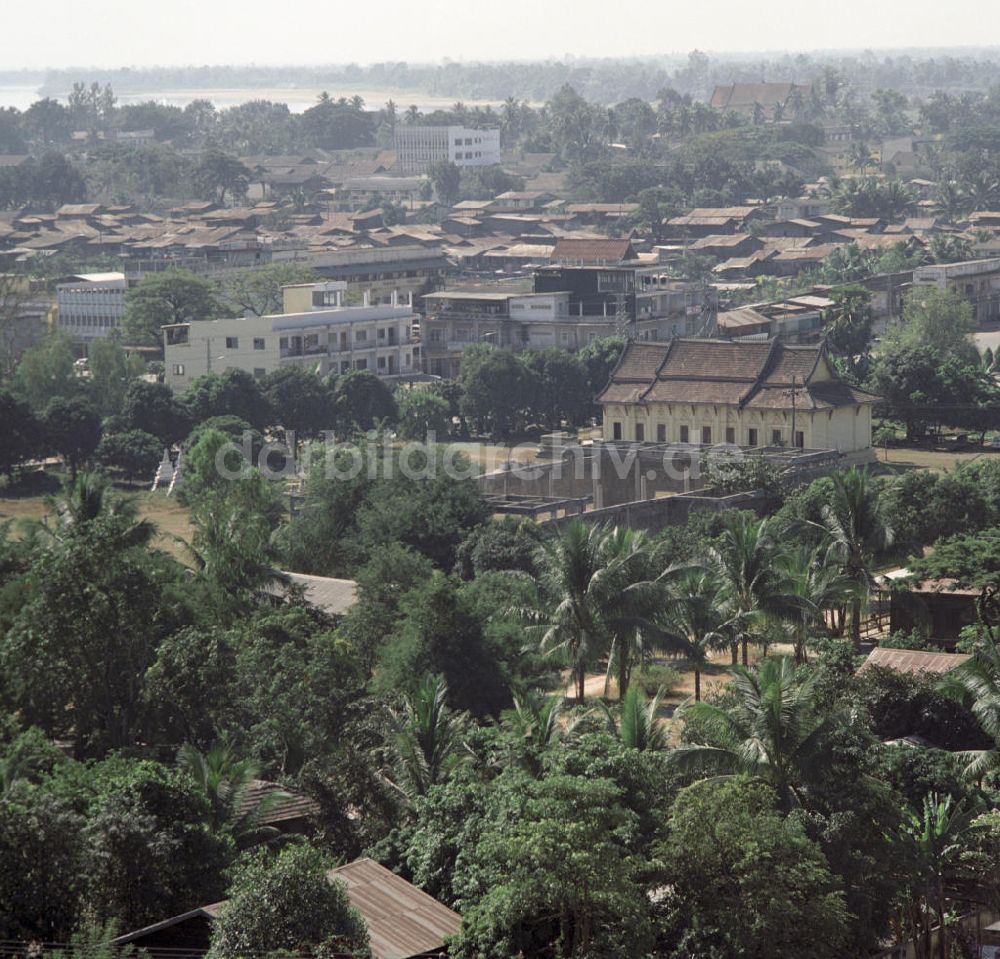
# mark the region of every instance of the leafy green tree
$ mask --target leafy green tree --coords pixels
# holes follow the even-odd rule
[[[175,397],[170,388],[162,384],[136,380],[130,384],[126,392],[120,419],[116,421],[118,428],[116,432],[137,430],[153,435],[165,446],[169,446],[183,439],[189,433],[191,422],[188,412]]]
[[[456,569],[464,579],[469,580],[486,572],[504,570],[519,570],[534,576],[536,570],[535,559],[542,536],[538,524],[527,518],[508,517],[496,518],[473,529],[463,540],[458,550],[458,561]]]
[[[101,918],[116,920],[123,928],[139,928],[159,920],[163,914],[176,915],[209,901],[217,901],[222,892],[220,875],[232,858],[231,842],[211,831],[206,799],[184,773],[149,761],[130,762],[120,767],[111,759],[107,777],[90,770],[95,780],[92,796],[86,806],[85,842],[86,901]]]
[[[203,495],[213,491],[223,490],[242,475],[243,471],[249,468],[239,448],[233,449],[234,440],[218,429],[211,428],[201,431],[196,443],[187,452],[183,467],[183,494],[187,501],[195,502]]]
[[[127,334],[141,342],[158,344],[161,339],[161,327],[165,325],[211,319],[218,314],[219,308],[215,298],[216,289],[209,281],[186,270],[170,270],[146,275],[126,295],[126,309],[123,325]]]
[[[755,670],[740,666],[733,667],[732,688],[736,699],[731,706],[702,702],[689,705],[684,710],[686,721],[692,724],[692,735],[703,736],[708,742],[683,747],[671,754],[671,760],[681,768],[728,776],[748,775],[764,780],[774,789],[783,808],[787,809],[802,801],[803,791],[817,774],[825,756],[825,738],[831,732],[832,720],[819,713],[816,704],[816,673],[804,679],[797,678],[793,662],[787,657],[765,659]]]
[[[95,458],[103,467],[121,472],[126,481],[133,481],[137,476],[145,480],[151,480],[162,457],[163,446],[157,437],[139,430],[132,430],[121,433],[109,434],[102,437],[95,451]]]
[[[904,305],[902,323],[888,330],[886,336],[886,349],[890,351],[899,347],[923,347],[931,349],[944,357],[954,356],[970,363],[978,363],[978,356],[972,341],[975,325],[971,305],[956,293],[929,286],[920,286],[911,292]]]
[[[227,906],[213,925],[210,955],[219,959],[238,959],[252,952],[282,953],[288,955],[347,955],[363,957],[370,955],[368,931],[362,915],[350,904],[346,885],[328,876],[330,865],[321,853],[307,844],[289,846],[272,858],[263,852],[251,856],[238,866],[230,888]]]
[[[602,391],[609,381],[611,372],[620,359],[624,346],[624,339],[620,337],[604,337],[593,340],[580,350],[578,357],[586,368],[588,388],[592,398]]]
[[[428,171],[430,179],[433,184],[435,193],[439,201],[447,206],[451,206],[458,200],[461,181],[461,173],[458,167],[452,162],[446,160],[432,164]]]
[[[576,959],[648,954],[654,942],[650,903],[642,884],[640,858],[630,849],[626,838],[636,827],[638,816],[626,807],[623,791],[607,777],[552,774],[541,780],[515,780],[495,797],[498,808],[491,810],[477,837],[462,850],[453,882],[464,904],[463,927],[452,949],[458,959],[502,959],[514,955],[557,955]]]
[[[9,481],[13,482],[16,468],[30,457],[43,445],[41,424],[36,420],[29,405],[19,399],[6,389],[0,389],[0,470],[6,474]]]
[[[315,374],[295,367],[281,367],[263,378],[260,385],[269,408],[269,425],[280,426],[285,433],[294,432],[297,441],[317,436],[323,429],[330,429],[334,426],[331,398],[326,384]]]
[[[87,362],[90,396],[101,414],[106,416],[121,413],[128,384],[142,373],[145,365],[138,354],[128,355],[116,339],[108,337],[93,340],[89,346]]]
[[[24,578],[23,601],[0,640],[0,702],[54,736],[70,738],[79,752],[131,747],[140,734],[142,718],[142,682],[160,640],[171,628],[173,615],[163,603],[163,592],[171,577],[180,575],[169,562],[156,560],[137,545],[149,537],[148,527],[137,525],[126,510],[101,507],[62,520],[55,542],[38,550]]]
[[[15,371],[11,386],[14,393],[28,403],[36,413],[41,413],[53,398],[67,399],[80,393],[81,384],[74,367],[74,356],[68,339],[64,335],[56,333],[49,336],[24,352]]]
[[[83,891],[83,841],[84,817],[58,798],[38,789],[21,789],[0,799],[0,935],[9,940],[65,941],[78,921]]]
[[[446,436],[451,424],[451,417],[449,405],[444,399],[425,389],[404,389],[397,393],[399,422],[398,427],[400,435],[409,440],[425,441],[430,433],[442,438]]]
[[[818,846],[808,838],[800,823],[776,810],[774,792],[765,784],[738,778],[724,782],[699,782],[682,791],[673,807],[670,837],[661,851],[665,875],[671,877],[662,906],[664,931],[672,956],[725,956],[734,955],[793,959],[808,954],[834,959],[840,955],[847,938],[849,920],[839,886]]]
[[[244,164],[235,157],[216,149],[209,149],[200,159],[192,171],[192,183],[197,194],[203,199],[215,201],[221,205],[225,203],[227,195],[236,198],[244,198],[248,190],[251,172]]]
[[[571,426],[584,423],[590,416],[593,398],[587,378],[586,370],[577,357],[563,350],[553,349],[541,351],[527,351],[521,358],[527,370],[533,373],[534,395],[532,401],[532,416],[534,420],[557,430],[564,420]]]
[[[221,373],[207,373],[195,379],[184,393],[180,401],[189,410],[194,421],[199,422],[215,417],[228,416],[236,417],[246,422],[252,428],[261,432],[267,424],[269,415],[268,404],[260,384],[254,376],[245,370],[228,369]]]
[[[399,416],[395,399],[391,390],[384,380],[368,370],[353,370],[333,380],[332,386],[332,400],[334,415],[344,432],[365,431],[372,430],[382,423],[395,423]]]
[[[262,316],[284,312],[282,287],[313,282],[317,279],[314,271],[306,265],[295,262],[274,262],[254,269],[242,271],[226,276],[221,282],[221,299],[230,304],[243,314]]]
[[[41,422],[45,445],[59,454],[69,470],[71,480],[75,480],[80,467],[96,450],[101,439],[101,417],[93,405],[81,397],[66,399],[55,397],[46,406]]]
[[[469,711],[478,716],[498,715],[510,702],[506,678],[500,664],[498,651],[492,648],[484,635],[484,625],[477,616],[470,602],[458,589],[456,583],[436,572],[430,581],[410,591],[400,603],[401,621],[382,648],[374,680],[375,690],[416,692],[424,675],[441,676],[448,686],[450,700],[456,708]]]
[[[477,429],[496,438],[507,438],[522,424],[529,394],[529,378],[523,365],[511,350],[483,345],[465,350],[458,380],[461,391],[460,407],[462,415],[475,425]]]

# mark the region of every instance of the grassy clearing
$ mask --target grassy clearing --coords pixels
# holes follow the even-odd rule
[[[158,547],[182,559],[186,556],[183,548],[177,541],[177,537],[190,542],[192,530],[188,508],[162,493],[155,494],[132,488],[119,488],[118,493],[135,503],[140,517],[154,523],[158,532],[155,542]],[[11,493],[0,489],[0,522],[14,520],[13,532],[15,536],[23,534],[25,521],[39,521],[51,515],[47,501],[48,493]],[[54,490],[58,492],[58,483],[54,483]]]

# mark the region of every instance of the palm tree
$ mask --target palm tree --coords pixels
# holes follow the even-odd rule
[[[745,667],[748,663],[748,645],[751,637],[767,620],[786,616],[796,608],[796,600],[782,591],[782,585],[775,567],[777,548],[772,532],[771,521],[767,519],[758,520],[751,514],[733,511],[724,515],[722,534],[708,552],[708,567],[718,577],[728,616],[725,628],[731,637],[733,660],[735,665],[738,645],[742,647],[742,661]]]
[[[832,487],[830,501],[822,507],[823,527],[831,538],[831,557],[835,557],[843,574],[851,580],[855,587],[851,596],[851,637],[856,647],[860,646],[861,616],[874,582],[873,569],[876,554],[891,545],[895,536],[888,517],[886,501],[867,470],[854,467],[846,471],[835,472],[831,475]]]
[[[250,760],[239,760],[229,745],[216,743],[203,753],[191,744],[185,744],[177,751],[177,766],[191,777],[208,800],[211,812],[210,825],[213,831],[227,830],[241,849],[271,842],[280,836],[280,831],[274,827],[265,825],[261,821],[269,810],[285,795],[280,792],[271,792],[260,801],[252,804],[248,802],[248,794],[258,775],[258,768]]]
[[[577,699],[581,704],[585,697],[585,680],[587,668],[608,645],[610,639],[603,614],[610,601],[607,566],[606,533],[605,528],[576,520],[559,530],[555,536],[542,544],[538,556],[542,593],[551,605],[545,612],[532,611],[521,614],[532,624],[529,628],[542,632],[540,646],[545,653],[562,653],[569,662],[575,680]]]
[[[408,125],[412,125],[418,122],[420,115],[420,111],[417,105],[413,104],[408,107],[405,113],[405,121]]]
[[[540,547],[538,558],[543,609],[515,611],[529,624],[529,630],[540,633],[543,652],[563,654],[569,662],[574,678],[578,703],[584,702],[586,671],[604,652],[619,659],[619,682],[627,689],[633,663],[647,653],[647,639],[661,648],[687,648],[686,642],[659,629],[649,616],[662,587],[646,577],[648,569],[644,540],[637,533],[608,529],[575,519]]]
[[[788,620],[796,663],[804,663],[807,659],[806,642],[812,632],[827,630],[825,615],[827,611],[842,607],[852,596],[857,587],[853,581],[841,572],[837,564],[829,560],[829,545],[823,544],[811,549],[801,544],[781,552],[777,559],[777,568],[786,594],[797,599],[797,611]]]
[[[701,673],[706,663],[709,650],[720,647],[727,642],[725,630],[727,619],[720,579],[714,573],[703,569],[688,569],[670,585],[671,605],[670,615],[674,625],[685,634],[692,648],[692,659],[694,663],[695,701],[701,701]]]
[[[971,657],[950,672],[941,680],[939,687],[943,693],[956,700],[972,712],[983,732],[994,741],[993,747],[986,750],[967,751],[964,755],[967,762],[965,774],[980,783],[988,773],[1000,768],[1000,649],[991,641],[983,641],[977,645]]]
[[[825,741],[832,724],[830,718],[818,715],[816,708],[815,672],[802,681],[798,678],[792,660],[787,657],[767,658],[754,669],[738,666],[733,668],[732,688],[736,696],[735,705],[724,707],[702,702],[683,706],[683,717],[697,723],[708,732],[711,743],[682,747],[671,753],[671,761],[681,768],[722,776],[745,774],[765,780],[775,789],[785,809],[800,801],[802,788],[813,778],[825,760]]]
[[[642,670],[650,664],[654,653],[687,652],[687,640],[676,632],[664,627],[664,613],[669,597],[666,584],[678,570],[672,566],[658,573],[659,560],[644,533],[623,527],[611,529],[605,540],[605,551],[609,560],[609,602],[605,612],[610,638],[608,654],[608,676],[616,669],[619,699],[624,699],[630,688],[631,676],[636,668]]]
[[[156,527],[150,521],[137,519],[137,511],[132,501],[114,493],[111,483],[103,474],[81,470],[74,481],[66,483],[59,497],[46,500],[48,505],[55,515],[56,527],[48,532],[57,540],[61,540],[91,523],[104,519],[112,521],[119,527],[122,548],[146,545],[156,533]]]
[[[425,794],[430,787],[442,781],[454,764],[461,761],[464,735],[468,725],[467,713],[453,711],[447,704],[447,684],[441,677],[427,676],[413,695],[405,697],[400,710],[390,710],[389,716],[396,759],[396,786],[409,800]]]
[[[662,686],[657,692],[653,699],[648,701],[640,689],[633,686],[622,700],[618,711],[618,719],[604,702],[599,703],[606,719],[609,732],[621,741],[625,747],[642,751],[665,751],[669,745],[669,727],[658,715],[665,692]]]
[[[557,742],[561,733],[562,698],[558,696],[547,696],[533,690],[513,694],[513,708],[503,713],[503,722],[537,750],[544,750]]]

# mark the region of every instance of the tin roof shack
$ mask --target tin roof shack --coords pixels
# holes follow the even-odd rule
[[[372,959],[417,959],[446,955],[445,939],[458,933],[462,922],[459,915],[407,881],[367,857],[329,871],[328,878],[345,882],[350,903],[361,913],[368,928]],[[227,906],[224,901],[198,908],[121,936],[111,942],[116,946],[129,945],[169,959],[184,959],[206,955],[210,944],[212,923]]]
[[[909,633],[915,630],[927,636],[930,640],[951,649],[958,641],[962,628],[977,622],[976,600],[980,595],[980,590],[960,587],[955,579],[935,579],[893,586],[890,595],[890,628],[892,632],[901,631]]]

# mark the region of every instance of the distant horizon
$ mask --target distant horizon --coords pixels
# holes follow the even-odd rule
[[[796,56],[814,58],[873,55],[915,55],[928,56],[941,54],[968,55],[975,53],[992,53],[1000,56],[1000,42],[990,44],[955,44],[951,45],[826,47],[802,50],[774,49],[711,49],[696,47],[688,50],[666,51],[637,54],[595,55],[560,54],[519,57],[489,57],[389,58],[366,61],[356,60],[333,60],[263,61],[259,60],[167,62],[140,64],[123,62],[115,64],[77,63],[31,67],[0,68],[0,77],[81,71],[118,72],[128,71],[153,72],[160,70],[197,69],[289,70],[344,69],[350,67],[365,69],[388,63],[424,68],[444,67],[450,64],[463,65],[528,65],[536,63],[639,62],[686,59],[691,53],[698,52],[712,58],[748,60]],[[363,84],[371,81],[357,80]]]
[[[694,48],[719,56],[755,56],[804,51],[821,52],[984,50],[983,37],[1000,37],[1000,9],[977,0],[953,0],[944,17],[939,4],[926,0],[852,0],[806,6],[795,0],[772,0],[766,18],[740,0],[702,0],[697,5],[683,6],[647,0],[616,13],[602,0],[508,0],[495,10],[459,0],[385,0],[375,9],[346,0],[299,0],[285,11],[281,23],[260,15],[242,0],[174,0],[164,5],[135,4],[133,0],[105,0],[99,16],[82,15],[76,0],[52,0],[43,7],[8,4],[0,45],[0,62],[6,71],[89,70],[241,64],[273,68],[399,62],[526,63],[563,60],[567,54],[583,59],[626,59],[683,56]]]

